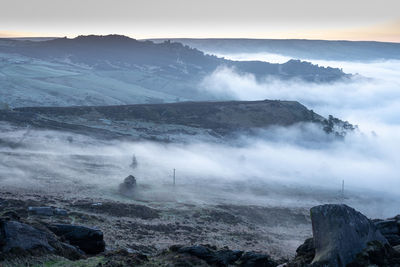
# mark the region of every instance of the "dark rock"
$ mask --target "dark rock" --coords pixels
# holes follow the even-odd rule
[[[388,244],[388,242],[371,221],[363,215],[352,208],[345,205],[329,204],[313,207],[311,210],[311,216],[315,250],[315,256],[312,262],[313,266],[344,266],[354,260],[357,254],[364,250],[369,242],[373,241],[377,241],[384,245]]]
[[[56,250],[49,244],[49,238],[52,239],[46,232],[42,231],[31,226],[26,224],[15,221],[0,221],[0,247],[2,252],[9,252],[14,249],[28,251],[28,250],[39,249],[46,250],[52,252]]]
[[[67,216],[68,214],[68,212],[66,210],[58,208],[46,207],[28,207],[28,211],[36,215],[45,216],[52,216],[56,215],[61,216]]]
[[[81,226],[62,224],[49,225],[49,229],[57,235],[63,238],[68,241],[72,245],[76,246],[86,253],[91,254],[97,254],[104,251],[105,247],[105,243],[103,239],[103,233],[99,230]]]
[[[367,247],[357,254],[354,260],[346,265],[348,267],[360,267],[369,266],[390,267],[396,267],[400,266],[400,253],[395,250],[387,244],[383,244],[378,241],[372,241],[367,244]]]
[[[304,243],[297,248],[295,257],[291,262],[286,265],[289,267],[297,267],[304,266],[311,263],[315,256],[315,251],[314,242],[313,238],[307,238]]]
[[[170,251],[187,254],[197,257],[199,259],[204,260],[208,264],[214,266],[224,266],[235,265],[239,266],[274,267],[279,265],[271,259],[268,255],[259,253],[252,252],[248,252],[244,253],[243,251],[235,250],[229,250],[228,248],[224,248],[219,250],[216,247],[207,245],[199,245],[184,247],[178,245],[170,247]]]
[[[248,267],[273,267],[277,266],[277,263],[273,261],[269,255],[265,254],[258,253],[252,252],[247,252],[243,254],[239,260],[240,261],[239,266]]]
[[[61,242],[60,244],[61,246],[61,253],[58,253],[59,255],[69,259],[72,260],[76,260],[81,259],[84,254],[85,254],[83,251],[76,247],[66,243]]]
[[[49,207],[28,207],[28,211],[34,214],[44,216],[52,216],[54,215],[53,208]]]
[[[111,266],[116,266],[114,267],[121,266],[136,266],[144,263],[148,261],[148,257],[146,255],[139,253],[133,253],[128,251],[124,249],[120,249],[118,250],[108,251],[104,254],[105,262],[101,265],[106,267]]]
[[[314,238],[309,238],[305,240],[305,242],[296,249],[296,255],[301,256],[303,256],[312,257],[310,261],[314,258],[315,254]]]
[[[0,260],[11,259],[22,256],[52,254],[61,256],[73,260],[81,259],[84,255],[82,251],[71,245],[62,242],[50,231],[42,224],[29,225],[18,221],[2,220],[0,223]]]
[[[124,182],[119,185],[119,191],[122,195],[126,195],[128,196],[133,194],[136,187],[136,179],[134,176],[130,175],[124,179]]]
[[[196,246],[183,247],[177,250],[180,253],[186,253],[194,256],[205,261],[209,264],[220,266],[226,266],[233,263],[238,260],[241,256],[243,252],[241,251],[234,251],[226,249],[222,250],[217,250],[211,246],[199,245],[194,245]]]
[[[243,253],[243,251],[236,250],[232,250],[224,249],[225,250],[220,250],[215,252],[215,257],[211,263],[214,263],[218,265],[226,265],[231,264],[238,260],[241,256]]]
[[[396,220],[392,219],[393,220],[384,220],[376,222],[374,222],[376,227],[378,228],[383,235],[392,234],[398,234],[399,232],[399,230],[398,225]]]
[[[9,218],[9,219],[18,221],[20,218],[20,216],[14,211],[8,210],[10,211],[5,211],[1,216],[5,218]]]
[[[395,217],[394,219],[380,220],[374,220],[374,224],[388,241],[391,246],[395,246],[400,245],[400,241],[399,228],[398,222]]]
[[[55,208],[53,211],[55,215],[60,216],[67,216],[68,214],[68,212],[66,210],[58,208]]]
[[[400,245],[400,236],[396,234],[385,234],[384,236],[388,241],[391,246],[395,246]]]

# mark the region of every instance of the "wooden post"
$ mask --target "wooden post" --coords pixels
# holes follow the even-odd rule
[[[342,199],[342,203],[344,203],[344,180],[342,180],[342,193],[341,191]]]
[[[176,171],[174,167],[173,172],[173,184],[175,187],[176,178],[176,174],[175,176]]]

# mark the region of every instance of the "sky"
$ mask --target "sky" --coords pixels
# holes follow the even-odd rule
[[[154,38],[178,38],[182,37],[203,38],[280,38],[324,39],[333,40],[367,40],[400,42],[400,0],[338,0],[334,1],[320,0],[248,0],[244,1],[232,0],[112,0],[0,0],[0,37],[43,36],[63,36],[72,37],[89,34],[123,34],[137,39]]]

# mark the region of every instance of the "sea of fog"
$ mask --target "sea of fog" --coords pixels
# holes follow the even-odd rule
[[[81,185],[78,193],[102,191],[103,196],[115,194],[118,185],[126,175],[133,174],[138,178],[138,182],[159,189],[151,192],[152,196],[164,194],[160,188],[171,183],[172,169],[176,169],[178,186],[196,185],[187,193],[175,191],[183,196],[180,201],[193,200],[207,202],[210,198],[214,202],[220,199],[255,203],[262,201],[272,204],[287,203],[300,203],[302,198],[308,205],[336,201],[330,193],[339,194],[344,180],[346,197],[341,202],[351,201],[352,195],[362,200],[355,206],[372,217],[399,215],[400,158],[400,61],[362,62],[313,61],[318,65],[343,68],[344,72],[358,74],[350,81],[341,81],[329,84],[312,84],[299,81],[281,81],[268,78],[258,80],[251,75],[238,74],[234,69],[220,68],[204,79],[199,90],[204,90],[224,99],[251,100],[269,99],[296,100],[324,116],[331,114],[358,126],[359,130],[346,136],[345,140],[327,141],[310,126],[306,126],[308,135],[304,135],[304,128],[296,127],[267,129],[255,137],[242,136],[230,143],[187,142],[183,144],[144,142],[99,141],[88,137],[47,131],[35,131],[24,129],[16,129],[8,125],[3,125],[2,138],[20,142],[23,146],[16,148],[3,148],[0,163],[0,175],[3,185],[18,187],[44,188],[50,192],[65,189],[61,184]],[[240,59],[287,61],[283,56],[256,54],[222,55],[227,58]],[[285,197],[280,198],[273,191],[287,189]],[[139,165],[134,170],[130,165],[134,155]],[[315,190],[327,192],[326,199],[323,194],[316,194]],[[307,193],[316,196],[311,200],[307,199]]]

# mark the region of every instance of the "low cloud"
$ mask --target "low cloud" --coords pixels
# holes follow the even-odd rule
[[[395,73],[400,67],[400,62],[356,63],[338,63],[346,71],[359,73],[366,78],[359,77],[347,82],[318,85],[295,81],[284,82],[266,78],[260,82],[250,75],[240,75],[232,69],[221,68],[203,81],[201,88],[221,98],[247,100],[271,99],[296,100],[324,116],[330,114],[359,125],[360,131],[350,134],[343,140],[331,141],[313,125],[297,125],[287,128],[275,127],[262,130],[255,137],[240,136],[228,144],[201,142],[197,138],[183,144],[174,143],[103,141],[84,136],[50,131],[39,131],[14,128],[8,125],[1,125],[1,139],[5,142],[21,142],[18,147],[0,146],[0,174],[2,185],[27,190],[45,190],[49,192],[68,191],[73,194],[108,197],[116,197],[118,184],[129,174],[137,176],[139,184],[144,184],[156,189],[148,196],[173,195],[177,201],[209,201],[216,203],[225,200],[230,202],[299,205],[309,205],[326,202],[338,201],[342,180],[345,181],[347,196],[352,205],[371,216],[390,216],[397,212],[400,182],[398,172],[400,161],[400,122],[398,116],[400,109],[400,79]],[[177,174],[178,187],[171,192],[172,171],[175,167]],[[129,167],[134,154],[139,166],[134,170]]]

